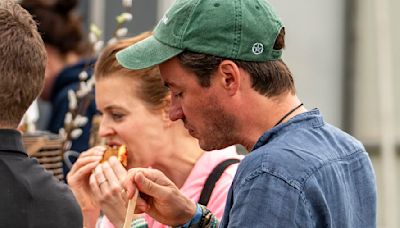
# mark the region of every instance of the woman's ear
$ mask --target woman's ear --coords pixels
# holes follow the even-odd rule
[[[232,61],[230,60],[223,60],[220,64],[218,68],[218,74],[220,75],[219,79],[222,86],[229,94],[230,95],[235,95],[238,90],[240,86],[241,73],[238,66]]]

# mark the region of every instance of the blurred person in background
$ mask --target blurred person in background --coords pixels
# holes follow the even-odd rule
[[[117,63],[115,56],[117,52],[149,36],[151,33],[145,33],[133,38],[124,40],[105,48],[98,60],[95,67],[96,91],[96,103],[102,118],[100,125],[99,135],[105,138],[108,145],[126,145],[128,149],[128,168],[141,167],[149,167],[160,170],[174,182],[186,196],[195,202],[198,202],[205,183],[213,168],[227,160],[226,166],[216,184],[209,199],[208,206],[219,219],[223,215],[227,194],[238,165],[232,163],[237,163],[244,156],[238,155],[234,146],[219,151],[205,152],[198,145],[198,141],[187,133],[182,121],[173,122],[168,117],[168,113],[171,103],[171,94],[162,81],[157,67],[134,71],[125,69]],[[124,222],[127,200],[125,193],[121,193],[122,188],[119,182],[125,178],[127,172],[115,157],[106,162],[99,165],[104,148],[96,147],[81,154],[68,175],[68,182],[80,204],[83,212],[85,227],[93,227],[101,209],[106,216],[101,223],[101,227],[121,227]],[[144,215],[149,227],[168,227],[146,215]]]
[[[60,129],[64,127],[64,122],[65,116],[68,111],[68,90],[77,91],[80,81],[79,75],[84,69],[91,76],[91,70],[94,64],[94,59],[90,57],[92,52],[92,48],[83,31],[83,26],[81,21],[74,11],[80,1],[76,0],[22,0],[21,5],[30,12],[38,23],[38,29],[43,38],[48,56],[48,62],[46,68],[45,86],[40,96],[39,102],[40,112],[40,121],[46,121],[44,129],[54,133],[58,134]],[[71,150],[78,152],[86,150],[89,148],[90,131],[93,117],[96,113],[96,109],[93,94],[89,94],[86,98],[90,103],[86,110],[81,111],[88,119],[87,123],[82,127],[82,134],[77,138],[72,141]],[[46,108],[45,102],[50,103],[50,111],[46,114]],[[64,177],[70,168],[64,163]],[[75,161],[73,157],[71,163]]]
[[[58,181],[34,159],[29,158],[24,148],[21,133],[16,129],[26,111],[33,101],[41,93],[44,83],[46,60],[46,51],[35,22],[29,13],[13,1],[9,0],[0,0],[0,7],[0,142],[0,227],[41,227],[45,228],[62,227],[82,228],[82,216],[79,206],[67,185]]]

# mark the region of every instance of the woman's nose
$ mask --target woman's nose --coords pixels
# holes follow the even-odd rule
[[[105,137],[111,135],[113,133],[113,129],[107,124],[105,120],[102,119],[100,123],[99,129],[98,133],[100,137]]]

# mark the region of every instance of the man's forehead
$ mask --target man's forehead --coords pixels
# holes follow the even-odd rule
[[[177,82],[182,79],[184,72],[180,71],[177,67],[170,64],[169,65],[165,64],[166,65],[160,65],[160,67],[159,67],[162,80],[163,80],[165,86],[169,87],[173,87],[176,86]]]
[[[196,77],[193,77],[194,73],[191,72],[186,69],[180,64],[178,58],[174,57],[160,64],[159,66],[161,77],[164,83],[164,85],[170,88],[180,88],[189,83],[190,84],[196,80]]]

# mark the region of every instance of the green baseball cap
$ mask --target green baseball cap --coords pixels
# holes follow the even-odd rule
[[[282,50],[274,50],[273,48],[275,41],[283,26],[281,21],[275,13],[270,4],[265,0],[176,0],[163,17],[153,31],[153,35],[144,40],[118,52],[116,56],[118,61],[123,67],[131,69],[143,69],[163,62],[177,55],[185,50],[200,53],[207,54],[230,59],[263,62],[270,60],[280,59],[282,54]]]

